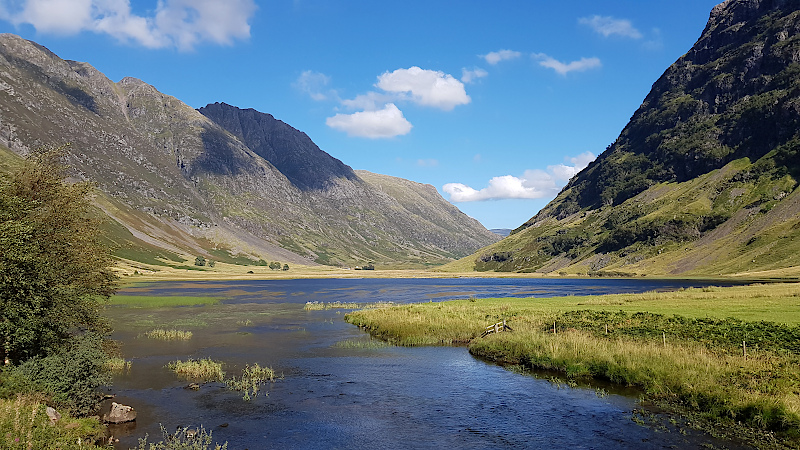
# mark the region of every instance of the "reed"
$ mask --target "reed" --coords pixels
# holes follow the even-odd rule
[[[151,339],[163,340],[167,341],[182,340],[184,341],[192,338],[193,334],[191,331],[187,331],[172,329],[167,330],[163,329],[155,329],[145,333],[146,336]]]
[[[105,365],[107,370],[112,373],[118,374],[128,372],[130,371],[132,363],[131,361],[126,361],[125,359],[121,358],[114,357],[107,360]]]
[[[209,358],[197,360],[191,359],[185,361],[178,360],[168,363],[167,368],[182,377],[188,380],[203,382],[223,381],[224,377],[224,373],[221,362],[217,362]]]
[[[242,392],[244,400],[248,401],[257,396],[261,386],[269,382],[275,382],[275,373],[273,369],[268,367],[262,367],[257,363],[245,366],[240,377],[229,378],[224,380],[227,387],[232,390]]]
[[[337,301],[333,302],[321,302],[316,301],[312,302],[307,302],[304,307],[304,309],[309,311],[316,310],[341,309],[360,309],[358,308],[369,309],[393,306],[394,302],[375,302],[367,303],[345,302],[341,302]]]
[[[376,339],[347,339],[349,340],[339,341],[334,344],[334,348],[351,349],[368,349],[385,348],[390,345],[384,341]]]

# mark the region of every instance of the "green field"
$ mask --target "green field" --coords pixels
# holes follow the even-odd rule
[[[474,355],[518,367],[559,371],[570,379],[601,379],[641,389],[643,398],[670,410],[685,412],[698,421],[729,429],[742,425],[749,436],[760,436],[757,445],[762,446],[800,445],[800,284],[762,284],[739,287],[690,289],[675,292],[592,296],[585,297],[476,299],[406,305],[352,312],[345,319],[396,345],[448,345],[468,343],[470,351]],[[480,337],[486,327],[503,320],[514,330]],[[770,436],[778,436],[778,441],[768,443]]]

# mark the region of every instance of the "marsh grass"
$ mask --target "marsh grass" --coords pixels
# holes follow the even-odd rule
[[[275,373],[273,369],[268,367],[262,367],[257,363],[245,366],[240,377],[234,377],[223,380],[229,389],[243,393],[243,400],[248,401],[257,396],[261,386],[269,382],[275,382]]]
[[[88,449],[107,448],[94,445],[103,440],[105,431],[103,426],[95,419],[87,418],[75,419],[63,414],[60,420],[52,424],[45,412],[46,405],[38,399],[32,397],[20,395],[13,399],[0,399],[0,448],[12,450],[47,449],[71,449],[75,448]]]
[[[369,309],[393,306],[393,302],[376,302],[366,303],[344,302],[321,302],[316,301],[312,302],[307,302],[304,307],[305,310],[310,311],[317,310],[340,309]]]
[[[223,381],[224,377],[224,372],[222,369],[222,363],[207,358],[198,360],[190,359],[186,361],[177,360],[169,363],[167,368],[183,378],[194,381],[205,382]]]
[[[106,362],[106,368],[109,372],[117,374],[125,373],[130,371],[132,363],[131,361],[127,361],[122,358],[115,357],[113,358],[109,358]]]
[[[339,341],[332,346],[336,348],[349,349],[373,349],[390,347],[388,343],[382,340],[376,339],[347,339],[349,340]]]
[[[155,308],[185,306],[198,306],[219,304],[221,298],[215,297],[193,296],[157,296],[135,295],[114,295],[109,300],[109,305],[122,306],[134,308]]]
[[[221,445],[212,443],[212,432],[207,430],[202,426],[196,429],[186,427],[177,429],[174,433],[170,433],[161,424],[162,441],[155,443],[147,443],[148,436],[139,439],[139,444],[136,450],[226,450],[227,448],[227,442]]]
[[[172,329],[168,330],[162,329],[154,329],[145,333],[148,339],[154,339],[167,341],[182,340],[184,341],[192,338],[193,334],[191,331],[187,331]]]
[[[568,381],[596,378],[640,388],[645,399],[679,410],[692,412],[705,420],[729,423],[743,423],[754,429],[777,432],[794,446],[800,442],[800,284],[780,284],[717,288],[687,289],[675,292],[581,297],[470,300],[407,305],[347,313],[345,319],[378,337],[399,345],[451,345],[469,342],[469,351],[478,356],[517,367],[563,372]],[[477,339],[483,327],[503,319],[515,330]],[[741,344],[743,340],[748,342],[746,357]]]

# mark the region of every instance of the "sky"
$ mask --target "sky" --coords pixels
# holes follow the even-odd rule
[[[268,113],[307,134],[323,150],[355,168],[434,185],[444,197],[488,228],[517,228],[555,197],[568,180],[615,140],[659,76],[697,41],[717,0],[629,0],[621,1],[567,0],[556,2],[533,0],[378,0],[0,0],[0,32],[14,33],[47,47],[62,58],[90,63],[116,82],[127,76],[138,78],[195,108],[219,101]]]

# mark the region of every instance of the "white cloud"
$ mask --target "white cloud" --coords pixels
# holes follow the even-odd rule
[[[482,78],[488,76],[488,72],[485,70],[480,68],[476,68],[472,69],[462,68],[462,74],[461,81],[468,84],[471,83],[477,79]]]
[[[425,167],[435,167],[439,165],[439,161],[436,159],[418,159],[416,163],[418,165],[416,166]]]
[[[307,70],[303,72],[293,84],[294,87],[304,93],[308,94],[314,101],[322,101],[337,97],[336,91],[326,88],[330,82],[330,77],[322,73]]]
[[[404,135],[411,131],[412,125],[404,117],[402,113],[393,103],[385,104],[383,109],[371,111],[362,111],[351,114],[338,114],[326,120],[326,124],[330,127],[344,131],[350,136],[354,136],[372,138],[388,138],[400,135]]]
[[[521,178],[510,175],[495,177],[490,180],[487,187],[479,190],[460,183],[448,183],[443,186],[444,192],[450,195],[450,202],[464,202],[505,199],[535,199],[556,195],[561,186],[573,176],[588,165],[595,157],[592,153],[586,152],[576,157],[566,158],[571,165],[561,164],[547,167],[547,171],[537,169],[525,171]]]
[[[377,87],[387,92],[409,95],[411,100],[418,104],[437,108],[448,111],[452,110],[455,106],[470,103],[470,98],[465,91],[464,84],[450,75],[440,71],[425,70],[415,66],[408,69],[398,69],[392,72],[387,72],[378,77]]]
[[[485,55],[479,55],[487,61],[490,65],[495,65],[501,61],[506,60],[514,59],[519,57],[523,54],[517,51],[507,50],[500,50],[495,52],[491,52]]]
[[[132,14],[130,0],[21,0],[14,8],[0,7],[0,18],[16,25],[30,24],[39,32],[66,35],[76,34],[85,31],[108,34],[123,42],[131,42],[149,48],[175,47],[181,50],[190,50],[202,42],[229,45],[236,39],[247,39],[250,35],[250,27],[248,22],[257,9],[254,0],[229,0],[222,2],[215,0],[159,0],[153,15],[145,17]]]
[[[394,94],[379,93],[377,92],[371,91],[365,94],[361,94],[352,99],[346,99],[341,101],[342,105],[350,109],[359,109],[373,111],[378,109],[389,103],[399,100],[398,96]]]
[[[625,19],[617,19],[613,17],[594,15],[595,16],[579,18],[578,21],[580,24],[589,26],[596,32],[606,37],[617,35],[634,39],[638,39],[642,38],[642,33],[635,28],[629,20]]]
[[[587,58],[582,58],[579,60],[566,63],[557,60],[543,53],[532,54],[534,59],[538,59],[541,66],[553,69],[558,73],[565,76],[568,72],[577,72],[589,70],[594,68],[598,68],[602,66],[601,62],[597,57]]]

